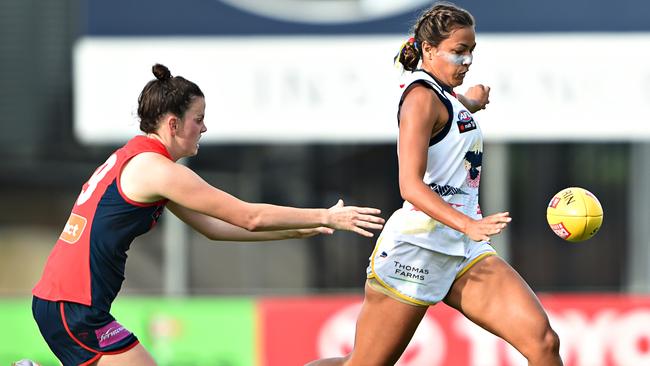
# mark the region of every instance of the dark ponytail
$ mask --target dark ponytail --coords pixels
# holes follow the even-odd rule
[[[403,43],[398,54],[395,58],[395,61],[401,63],[404,69],[409,71],[413,71],[417,68],[421,55],[421,50],[417,47],[420,47],[418,43],[413,37],[404,43]]]

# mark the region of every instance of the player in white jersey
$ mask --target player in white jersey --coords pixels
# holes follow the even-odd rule
[[[358,319],[353,352],[345,357],[320,360],[308,365],[392,365],[398,361],[429,306],[442,301],[461,312],[473,322],[510,343],[526,357],[530,366],[552,366],[563,365],[559,353],[559,338],[551,327],[547,315],[536,296],[515,270],[499,257],[490,245],[490,236],[500,233],[511,220],[507,211],[483,217],[479,207],[478,198],[483,146],[481,130],[472,114],[486,107],[490,88],[479,84],[471,88],[463,95],[454,94],[453,89],[461,84],[471,64],[475,42],[474,19],[467,11],[449,3],[438,3],[424,12],[414,26],[412,38],[404,44],[396,58],[408,72],[403,84],[398,114],[399,128],[398,154],[400,192],[405,201],[403,207],[395,212],[386,224],[370,259],[363,306]]]

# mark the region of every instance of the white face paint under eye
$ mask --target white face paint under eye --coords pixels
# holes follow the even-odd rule
[[[473,57],[470,53],[470,55],[462,55],[447,53],[449,52],[438,51],[437,54],[438,55],[443,57],[448,61],[453,64],[458,65],[469,65],[473,62]]]

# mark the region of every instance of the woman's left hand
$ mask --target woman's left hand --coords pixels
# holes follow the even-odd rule
[[[464,95],[464,97],[467,103],[463,103],[472,113],[476,112],[482,109],[485,109],[487,104],[489,104],[489,99],[490,87],[480,84],[478,84],[469,88]]]

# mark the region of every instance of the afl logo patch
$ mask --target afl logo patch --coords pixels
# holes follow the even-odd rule
[[[467,111],[465,110],[461,110],[458,114],[457,118],[459,119],[457,121],[459,132],[462,133],[477,129],[476,128],[476,123],[473,119],[472,115]]]
[[[59,239],[67,243],[72,244],[77,242],[81,236],[83,232],[87,222],[86,218],[73,213],[72,213],[67,222],[61,234]]]
[[[459,121],[464,122],[468,122],[472,120],[472,116],[471,115],[468,111],[464,110],[463,110],[458,113],[458,117]]]

